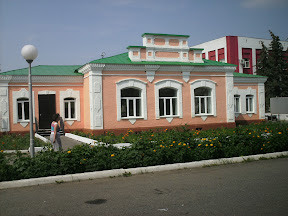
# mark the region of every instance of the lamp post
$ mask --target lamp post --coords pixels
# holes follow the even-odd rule
[[[22,48],[21,53],[21,54],[28,63],[29,65],[29,79],[28,83],[29,87],[29,112],[30,130],[30,153],[31,157],[34,157],[35,152],[34,145],[33,123],[33,110],[32,89],[32,85],[31,68],[31,64],[33,61],[33,60],[37,58],[38,54],[38,52],[36,48],[32,45],[26,45]]]

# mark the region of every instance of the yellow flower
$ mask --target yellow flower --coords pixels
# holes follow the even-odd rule
[[[251,135],[251,132],[248,134]]]
[[[172,142],[175,143],[175,141]]]
[[[70,154],[72,152],[70,150],[66,153]]]
[[[263,150],[263,148],[260,149]]]
[[[150,135],[153,137],[154,135],[155,134]]]
[[[114,157],[115,155],[116,154],[111,154],[111,157]]]
[[[153,151],[156,152],[155,148]]]
[[[4,151],[5,150],[1,150],[2,154]]]
[[[184,146],[186,146],[185,142],[183,145]]]
[[[206,147],[208,147],[208,144],[206,144]]]
[[[265,144],[262,145],[265,146]]]
[[[82,159],[85,161],[86,161],[86,159]]]
[[[177,144],[180,145],[181,145],[181,141],[180,143]]]
[[[213,144],[210,144],[210,146],[213,146]]]
[[[199,148],[201,145],[202,144],[198,144]]]
[[[282,134],[282,132],[278,132],[278,134]]]

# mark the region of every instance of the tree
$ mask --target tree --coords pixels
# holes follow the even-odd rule
[[[260,75],[267,76],[268,78],[265,84],[265,95],[266,111],[268,111],[270,106],[270,97],[288,97],[288,77],[287,68],[288,66],[286,56],[284,51],[283,53],[283,47],[278,36],[277,36],[271,31],[269,31],[272,38],[272,40],[270,44],[269,49],[265,46],[263,42],[261,42],[262,48],[259,59],[257,63],[257,74]]]

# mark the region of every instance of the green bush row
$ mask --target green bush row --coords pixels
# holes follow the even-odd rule
[[[121,140],[124,136],[125,142],[129,141],[133,145],[128,148],[119,149],[112,146],[95,146],[83,145],[77,146],[64,152],[55,152],[51,150],[39,153],[34,158],[18,153],[12,161],[6,157],[5,153],[0,153],[0,181],[59,175],[123,168],[143,167],[148,166],[195,161],[210,159],[233,157],[273,152],[288,151],[288,123],[263,123],[245,126],[240,126],[233,129],[222,128],[222,129],[204,131],[190,130],[186,127],[181,127],[170,130],[162,129],[157,132],[148,131],[137,134],[130,130],[124,135],[120,136]]]
[[[26,150],[29,148],[30,144],[30,134],[28,133],[23,135],[17,134],[5,134],[0,136],[0,151],[9,150]],[[34,141],[34,145],[37,147],[46,145],[44,144],[46,143],[42,141],[42,140],[35,138]]]

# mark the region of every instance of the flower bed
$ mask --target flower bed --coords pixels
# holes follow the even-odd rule
[[[224,158],[284,151],[288,151],[288,123],[264,123],[238,127],[233,129],[224,128],[215,130],[204,131],[190,130],[185,127],[180,127],[172,130],[160,129],[156,132],[150,131],[137,134],[130,130],[125,135],[119,136],[112,134],[106,134],[106,140],[99,140],[99,137],[95,137],[90,134],[82,134],[93,139],[107,143],[107,140],[113,140],[120,139],[133,145],[128,148],[119,149],[111,145],[107,146],[94,146],[85,145],[77,146],[65,152],[58,152],[50,151],[42,152],[32,158],[18,154],[13,164],[9,164],[4,154],[0,153],[0,181],[4,181],[17,179],[77,173],[112,169],[140,167],[176,163],[189,162],[210,159]]]
[[[30,146],[30,135],[28,134],[23,135],[15,134],[6,134],[0,136],[0,151],[2,152],[5,150],[27,150]],[[46,144],[45,142],[35,137],[34,142],[35,147],[45,146]]]

